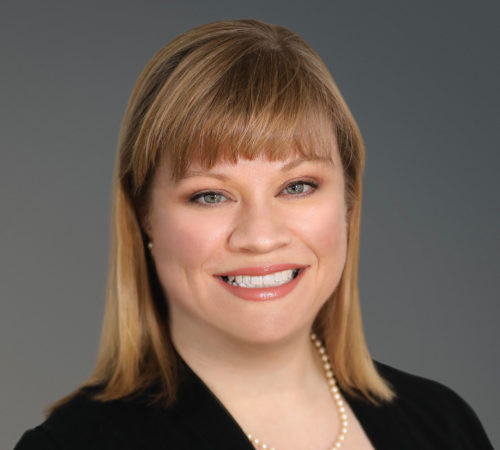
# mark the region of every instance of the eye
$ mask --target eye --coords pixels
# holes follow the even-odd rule
[[[203,192],[196,194],[190,198],[190,202],[205,206],[209,206],[224,202],[228,200],[222,193],[211,191]]]
[[[287,185],[285,189],[281,192],[290,195],[308,195],[315,191],[318,186],[318,184],[311,181],[306,181],[300,180],[291,183]]]

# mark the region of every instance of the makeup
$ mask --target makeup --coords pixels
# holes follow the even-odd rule
[[[249,267],[223,273],[215,276],[218,282],[231,293],[245,300],[256,301],[262,301],[279,299],[290,293],[297,285],[304,275],[307,266],[296,265],[292,264],[279,264],[263,267]]]

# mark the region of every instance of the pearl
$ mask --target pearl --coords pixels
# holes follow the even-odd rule
[[[335,380],[331,365],[330,365],[328,356],[324,347],[321,342],[314,333],[311,333],[310,337],[316,347],[317,348],[322,361],[324,362],[323,366],[325,370],[325,374],[329,388],[333,398],[335,401],[338,412],[342,422],[340,431],[335,442],[331,448],[333,450],[340,448],[344,440],[348,430],[347,414],[345,414],[345,409],[343,405],[344,404]],[[246,434],[247,438],[258,448],[265,450],[276,450],[276,447],[270,447],[264,443],[261,444],[259,439],[255,438],[250,434]]]

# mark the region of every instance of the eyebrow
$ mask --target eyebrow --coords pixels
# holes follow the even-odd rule
[[[315,156],[310,158],[298,158],[284,165],[280,170],[280,172],[286,172],[291,170],[296,167],[305,162],[313,162],[318,161],[330,165],[334,165],[332,158],[330,157]],[[181,178],[180,180],[198,176],[203,176],[215,178],[225,182],[229,177],[221,173],[199,170],[188,170]]]

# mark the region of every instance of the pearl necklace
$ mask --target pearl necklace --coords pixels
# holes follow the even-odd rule
[[[316,335],[312,332],[311,338],[316,348],[317,348],[322,361],[330,391],[336,404],[337,410],[341,419],[341,425],[340,432],[335,442],[329,450],[334,450],[340,448],[344,440],[347,433],[347,429],[348,425],[347,416],[343,401],[332,370],[326,350]],[[272,447],[262,442],[251,434],[247,434],[247,437],[255,447],[256,449],[269,450],[278,450],[274,447]]]

